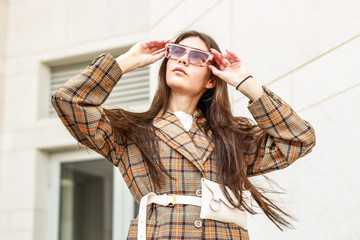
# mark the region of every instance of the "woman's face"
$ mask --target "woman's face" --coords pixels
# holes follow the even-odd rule
[[[166,78],[166,83],[170,88],[172,93],[185,94],[191,96],[201,96],[206,90],[215,86],[215,81],[210,79],[211,73],[210,69],[206,65],[203,67],[195,65],[189,63],[188,58],[188,52],[183,56],[179,60],[169,59],[167,63]],[[209,50],[203,40],[197,37],[190,37],[181,41],[179,44],[194,48],[200,49],[209,52]]]

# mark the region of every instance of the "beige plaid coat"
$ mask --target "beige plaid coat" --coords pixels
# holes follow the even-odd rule
[[[197,190],[201,188],[201,178],[204,177],[213,181],[217,181],[217,171],[213,151],[215,147],[198,127],[196,123],[205,120],[196,112],[194,116],[194,123],[190,131],[186,132],[177,118],[172,112],[168,111],[163,115],[159,114],[154,120],[153,125],[163,130],[157,133],[160,150],[160,154],[163,165],[175,180],[166,177],[162,190],[156,190],[151,182],[149,172],[138,147],[131,141],[121,137],[115,137],[112,128],[104,114],[101,105],[105,100],[122,75],[121,69],[113,57],[108,54],[102,54],[91,62],[85,70],[65,83],[52,97],[52,103],[64,125],[77,141],[101,154],[113,164],[118,167],[135,200],[139,202],[142,197],[151,191],[160,194],[175,194],[195,196]],[[249,104],[249,110],[263,131],[260,137],[260,147],[246,150],[247,174],[251,176],[265,173],[273,170],[285,168],[299,158],[310,152],[315,143],[314,131],[310,125],[299,117],[286,103],[264,86],[265,92],[259,99]],[[234,224],[208,220],[201,220],[199,216],[200,207],[189,205],[177,205],[170,207],[153,205],[148,207],[147,214],[147,239],[249,239],[248,232]],[[137,239],[137,220],[133,219],[128,234],[128,239]],[[195,227],[195,221],[202,222]]]

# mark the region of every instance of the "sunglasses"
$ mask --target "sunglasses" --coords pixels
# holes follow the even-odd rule
[[[213,55],[211,53],[197,49],[187,47],[183,45],[171,43],[167,43],[165,46],[165,57],[169,59],[172,59],[177,60],[184,56],[184,55],[188,53],[188,59],[189,63],[198,66],[204,67],[207,63],[213,59]]]

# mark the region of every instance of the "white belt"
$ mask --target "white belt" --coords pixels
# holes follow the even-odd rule
[[[175,205],[176,204],[189,204],[199,206],[203,205],[202,204],[202,200],[200,197],[181,195],[166,194],[160,195],[156,195],[156,194],[152,192],[142,197],[140,204],[139,212],[138,217],[138,235],[137,239],[140,240],[146,240],[146,213],[147,205],[154,203],[164,206],[168,206],[171,207]]]

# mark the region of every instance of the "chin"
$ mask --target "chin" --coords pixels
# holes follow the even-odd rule
[[[168,83],[167,81],[167,86],[172,90],[188,91],[188,90],[182,83],[174,81],[169,81]]]
[[[186,79],[182,78],[184,77],[176,76],[170,76],[166,78],[166,82],[167,84],[170,88],[174,87],[179,88],[183,88],[187,86],[185,86],[186,84]]]

